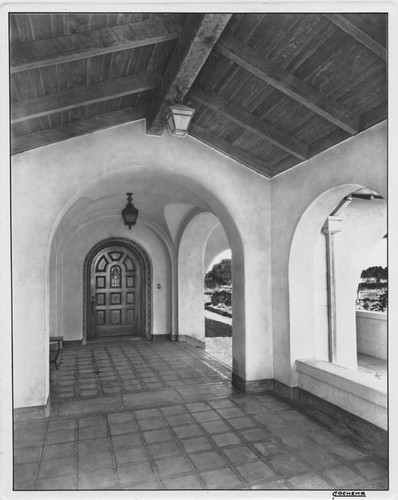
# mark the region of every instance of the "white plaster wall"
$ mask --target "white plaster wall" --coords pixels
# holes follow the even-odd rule
[[[387,431],[387,387],[386,380],[375,378],[374,374],[363,371],[350,370],[321,360],[297,360],[298,375],[298,386],[307,391],[383,429]]]
[[[299,308],[297,303],[292,303],[292,296],[300,295],[300,302],[309,304],[312,312],[314,303],[313,290],[313,268],[316,236],[319,232],[326,218],[345,195],[357,188],[365,186],[377,192],[386,198],[387,190],[386,123],[384,122],[326,151],[271,180],[272,194],[272,300],[274,359],[275,378],[286,384],[293,386],[297,384],[297,375],[294,365],[296,359],[314,356],[315,346],[313,312],[309,316]],[[292,241],[297,225],[307,208],[310,213],[307,218],[311,226],[305,225],[295,257],[295,267],[301,266],[301,272],[296,275],[289,294],[289,260]],[[312,212],[311,204],[323,194],[321,211],[317,205]],[[309,276],[308,288],[303,292],[302,288]],[[296,317],[295,323],[291,324],[292,314]]]
[[[207,241],[204,258],[204,272],[206,273],[208,269],[214,258],[224,251],[230,249],[230,245],[224,230],[220,223],[213,231],[210,235]]]
[[[167,226],[163,214],[164,206],[174,201],[208,208],[219,218],[232,245],[240,249],[241,257],[236,257],[233,272],[239,278],[234,289],[242,291],[238,303],[233,305],[237,313],[234,320],[239,332],[238,342],[244,354],[237,364],[240,377],[250,380],[272,377],[272,336],[270,236],[270,184],[268,180],[192,138],[178,139],[166,133],[161,137],[145,136],[145,123],[141,121],[79,137],[16,155],[12,159],[14,310],[14,352],[19,353],[14,359],[15,378],[14,383],[16,407],[45,404],[48,393],[48,339],[50,332],[50,258],[54,235],[63,218],[78,199],[87,196],[93,198],[106,196],[107,189],[113,195],[118,191],[124,198],[125,186],[135,184],[141,187],[133,200],[143,208],[143,216],[153,219],[167,231]],[[30,223],[26,224],[26,206],[30,211]],[[153,206],[162,208],[162,212],[153,212]],[[166,192],[176,185],[172,196]]]
[[[387,315],[388,314],[370,311],[356,311],[357,342],[358,352],[367,355],[372,356],[386,360],[387,358]]]
[[[50,277],[58,282],[59,294],[59,306],[55,309],[58,313],[58,326],[55,335],[63,335],[65,340],[80,340],[83,335],[83,266],[85,257],[94,245],[103,240],[112,237],[118,237],[127,238],[140,244],[146,251],[150,257],[152,264],[152,331],[154,335],[171,333],[171,268],[170,257],[163,241],[149,228],[142,221],[138,220],[136,226],[130,230],[120,222],[120,213],[95,220],[91,220],[88,224],[78,228],[65,244],[60,247],[58,255],[57,275]],[[156,288],[158,284],[162,285],[160,289]]]
[[[218,219],[213,213],[205,212],[195,216],[186,227],[181,239],[178,252],[178,278],[179,300],[178,304],[179,316],[179,335],[187,335],[203,342],[205,341],[205,329],[203,295],[204,265],[204,257],[205,249],[209,235],[219,223]]]

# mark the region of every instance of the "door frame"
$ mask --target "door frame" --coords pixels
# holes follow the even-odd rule
[[[91,265],[93,260],[97,253],[109,246],[114,245],[122,246],[129,250],[135,255],[139,262],[141,267],[141,282],[140,293],[141,305],[140,309],[141,323],[144,332],[143,339],[152,340],[152,264],[149,256],[145,249],[138,243],[126,238],[111,237],[99,242],[89,251],[84,261],[83,275],[83,344],[87,343],[87,333],[91,323]]]

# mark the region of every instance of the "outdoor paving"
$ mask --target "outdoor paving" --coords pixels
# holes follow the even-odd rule
[[[194,348],[186,348],[183,343],[115,340],[93,343],[81,348],[65,348],[62,352],[62,363],[58,371],[52,371],[52,404],[49,418],[19,420],[15,422],[14,445],[14,490],[78,490],[225,489],[344,489],[379,490],[387,488],[387,460],[385,450],[376,448],[367,441],[360,442],[331,430],[272,393],[249,395],[236,393],[231,387],[228,371],[217,365],[213,369],[211,358]]]

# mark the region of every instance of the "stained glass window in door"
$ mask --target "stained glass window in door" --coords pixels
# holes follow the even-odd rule
[[[121,268],[117,265],[115,265],[111,267],[110,274],[110,278],[111,288],[117,288],[121,287]]]

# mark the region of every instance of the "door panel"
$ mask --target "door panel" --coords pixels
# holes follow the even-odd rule
[[[130,335],[137,336],[141,335],[141,311],[140,307],[141,287],[141,270],[139,261],[131,251],[121,246],[112,245],[101,250],[93,259],[90,270],[91,298],[91,325],[89,338],[120,335]]]

